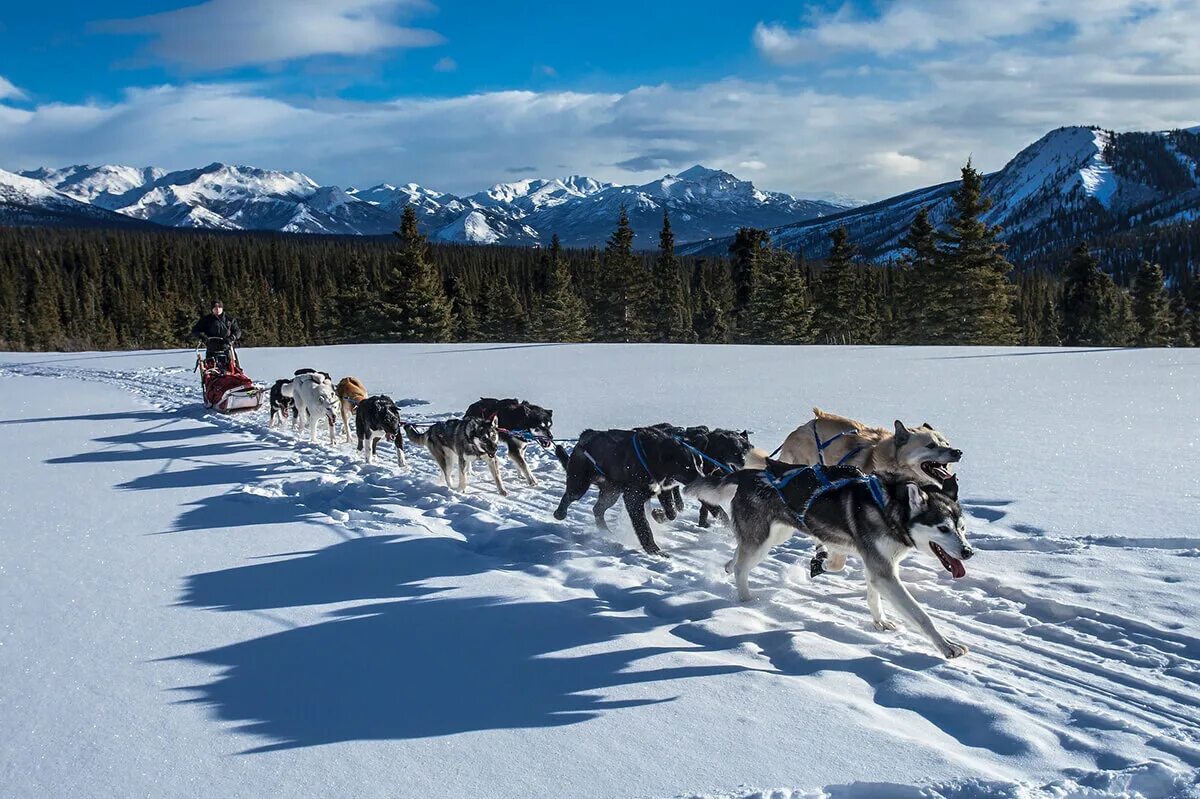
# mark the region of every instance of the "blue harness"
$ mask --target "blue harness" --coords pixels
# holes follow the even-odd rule
[[[703,460],[722,470],[727,473],[732,473],[736,470],[728,464],[719,461],[709,456],[699,449],[686,442],[682,437],[676,436],[673,438],[689,451]]]
[[[769,470],[762,470],[761,476],[764,483],[774,489],[782,501],[796,517],[799,522],[803,524],[811,505],[824,494],[852,484],[863,484],[867,486],[874,500],[881,510],[886,510],[887,498],[880,480],[876,475],[867,475],[860,472],[856,475],[831,480],[822,465],[794,467],[776,478]],[[784,489],[793,479],[804,473],[811,473],[818,483],[817,489],[809,495],[800,509],[793,508],[783,493]]]
[[[826,465],[824,459],[824,451],[842,437],[848,434],[857,434],[858,430],[849,430],[838,433],[824,441],[821,440],[817,430],[817,426],[814,422],[813,427],[814,438],[817,450],[818,463],[823,466]],[[840,466],[844,464],[865,448],[862,444],[846,453],[835,465]]]

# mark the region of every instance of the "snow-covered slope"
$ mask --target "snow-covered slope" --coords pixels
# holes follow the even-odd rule
[[[1116,133],[1095,128],[1078,126],[1056,129],[1017,154],[1004,168],[985,177],[984,188],[993,205],[984,217],[989,223],[1001,225],[1014,257],[1031,257],[1117,230],[1193,218],[1200,214],[1200,132]],[[928,207],[935,222],[941,222],[951,213],[954,182],[917,190],[821,219],[771,229],[775,242],[818,258],[828,250],[830,230],[843,224],[866,256],[887,259],[900,254],[900,242],[919,207]],[[728,239],[693,243],[686,252],[721,252],[728,248]]]
[[[904,562],[902,576],[942,629],[972,647],[967,657],[946,663],[912,630],[880,634],[870,623],[857,561],[843,574],[807,579],[808,544],[798,538],[779,547],[751,578],[756,601],[739,605],[721,565],[731,554],[728,532],[695,526],[695,509],[655,532],[672,557],[663,561],[638,555],[627,521],[614,508],[612,537],[594,531],[588,496],[560,523],[551,516],[562,489],[561,467],[541,449],[529,454],[542,486],[527,488],[503,465],[511,495],[501,498],[478,468],[465,495],[444,488],[428,455],[410,450],[411,470],[398,471],[388,444],[368,468],[349,445],[306,444],[266,427],[265,414],[221,418],[201,410],[189,352],[0,355],[0,506],[6,513],[0,532],[0,761],[5,796],[264,796],[643,797],[1025,799],[1184,799],[1200,792],[1200,642],[1194,623],[1200,541],[1194,519],[1200,451],[1181,444],[1200,421],[1192,398],[1200,351],[571,345],[381,345],[242,351],[249,372],[267,381],[304,365],[359,376],[372,391],[390,393],[414,422],[454,415],[480,395],[525,396],[555,409],[556,434],[667,419],[753,429],[756,443],[772,449],[814,403],[873,421],[929,419],[967,452],[959,471],[975,556],[958,582],[920,556]],[[1131,445],[1155,467],[1130,465]],[[770,391],[746,391],[771,374]]]
[[[81,201],[58,190],[39,180],[0,169],[0,224],[27,225],[91,225],[128,226],[136,223],[125,217]]]

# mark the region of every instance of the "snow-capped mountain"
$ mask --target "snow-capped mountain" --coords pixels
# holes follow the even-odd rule
[[[1097,128],[1076,126],[1056,129],[1021,151],[1003,169],[985,176],[983,189],[994,205],[984,216],[988,223],[1002,225],[1012,258],[1035,258],[1114,231],[1200,218],[1200,127],[1182,131],[1115,133]],[[935,223],[942,223],[952,211],[956,181],[920,189],[824,218],[771,228],[774,242],[819,258],[827,252],[831,229],[844,224],[866,257],[884,259],[901,254],[900,242],[918,209],[927,207]],[[686,253],[725,252],[729,239],[695,242],[683,248]]]
[[[43,181],[0,169],[0,223],[17,225],[128,226],[137,224],[134,220],[76,199],[52,187]]]
[[[304,174],[217,163],[202,168],[169,172],[159,168],[112,165],[38,169],[22,173],[23,177],[77,202],[162,226],[228,230],[267,230],[302,233],[384,235],[396,229],[405,205],[413,205],[431,239],[452,242],[524,245],[546,243],[556,232],[567,246],[602,245],[610,234],[622,205],[627,207],[640,246],[655,247],[663,209],[670,209],[678,241],[726,235],[743,225],[772,226],[842,211],[843,205],[760,190],[726,172],[697,166],[642,186],[620,186],[579,175],[551,179],[535,178],[497,184],[483,191],[460,197],[411,183],[400,186],[384,183],[366,188],[323,187]]]

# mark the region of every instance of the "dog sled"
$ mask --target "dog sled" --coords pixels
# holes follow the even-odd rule
[[[222,413],[234,413],[258,409],[262,405],[266,391],[264,385],[254,383],[243,371],[232,343],[218,338],[209,340],[206,348],[197,349],[195,371],[200,373],[204,406]]]

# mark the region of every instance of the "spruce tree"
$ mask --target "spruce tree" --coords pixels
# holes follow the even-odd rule
[[[1136,345],[1143,347],[1154,347],[1163,346],[1169,342],[1171,335],[1171,323],[1168,304],[1161,267],[1157,264],[1144,261],[1138,271],[1132,287],[1133,311],[1137,326]]]
[[[902,261],[902,276],[898,282],[899,290],[896,295],[894,329],[900,343],[923,344],[941,340],[940,319],[944,318],[948,301],[948,286],[938,273],[939,261],[935,228],[930,219],[928,209],[921,207],[900,244],[906,251]]]
[[[478,316],[475,310],[473,298],[462,275],[457,274],[451,277],[449,284],[448,298],[451,305],[451,315],[455,322],[454,341],[465,342],[479,341],[482,333]]]
[[[821,343],[863,343],[868,332],[860,327],[868,316],[862,282],[854,260],[858,247],[850,242],[847,229],[842,225],[830,232],[831,246],[824,270],[818,278],[814,298],[817,341]]]
[[[546,287],[540,311],[534,321],[533,329],[538,340],[556,342],[581,342],[590,340],[584,302],[575,292],[571,275],[566,262],[562,255],[559,237],[554,234],[546,258]]]
[[[1171,319],[1171,345],[1177,347],[1194,347],[1186,295],[1181,291],[1176,293],[1170,298],[1169,311]]]
[[[745,324],[744,316],[750,304],[761,266],[761,262],[770,244],[770,238],[765,230],[747,227],[743,227],[738,229],[729,248],[733,289],[732,321],[735,326]]]
[[[630,226],[627,210],[622,206],[616,227],[605,248],[604,263],[605,290],[611,303],[606,309],[602,325],[602,332],[605,339],[610,341],[639,342],[648,340],[650,331],[649,316],[652,286],[638,256],[633,251],[634,232]]]
[[[719,288],[715,291],[709,278],[710,266],[702,261],[696,266],[692,291],[694,303],[693,324],[696,340],[705,343],[727,343],[729,328],[725,307],[721,301]]]
[[[658,255],[655,264],[654,281],[658,296],[654,316],[655,326],[654,339],[661,342],[690,342],[695,340],[691,307],[675,250],[675,239],[671,229],[668,211],[664,208]]]
[[[497,280],[492,289],[492,296],[488,308],[489,313],[485,323],[485,336],[488,341],[510,343],[527,341],[530,326],[528,314],[513,284],[504,278]]]
[[[1109,276],[1100,270],[1098,261],[1091,254],[1085,244],[1080,243],[1073,251],[1064,271],[1062,305],[1062,343],[1067,346],[1124,346],[1127,333],[1121,293]]]
[[[410,204],[405,207],[401,222],[401,228],[396,234],[401,246],[390,257],[388,278],[380,309],[382,334],[388,341],[441,342],[450,340],[454,330],[450,304],[445,294],[440,275],[429,259],[427,241],[419,231],[416,213]]]
[[[938,235],[941,246],[941,281],[951,282],[949,311],[939,337],[948,341],[952,333],[955,343],[971,345],[993,344],[998,345],[1016,344],[1020,338],[1014,315],[1014,291],[1007,277],[1013,266],[1002,256],[1006,246],[999,241],[1000,227],[986,224],[981,218],[991,207],[991,200],[983,196],[983,176],[968,162],[962,169],[960,186],[953,194],[955,211],[949,222],[949,228]]]
[[[744,315],[743,325],[739,330],[739,339],[747,343],[772,344],[798,344],[812,342],[812,308],[803,270],[791,253],[781,248],[772,248],[762,254],[760,266],[751,299]]]

